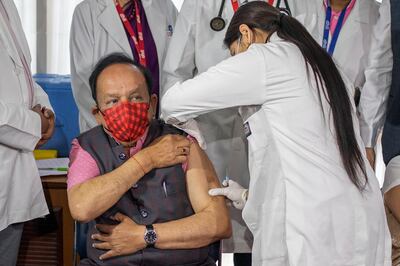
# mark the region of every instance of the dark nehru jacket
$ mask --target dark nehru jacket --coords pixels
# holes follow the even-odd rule
[[[138,224],[144,225],[156,223],[162,223],[187,217],[194,214],[192,207],[187,194],[185,174],[181,164],[153,170],[141,178],[139,182],[123,195],[119,201],[102,215],[96,219],[96,223],[109,224],[116,224],[109,218],[119,212],[129,217]],[[81,261],[81,265],[123,266],[140,266],[197,265],[206,266],[215,264],[208,257],[208,247],[182,250],[164,250],[153,248],[148,248],[130,255],[118,257],[103,261],[99,260],[99,256],[106,252],[92,247],[93,240],[89,238],[97,230],[93,228],[88,232],[87,244],[88,258]],[[116,142],[104,132],[102,127],[98,126],[80,135],[78,139],[80,146],[93,157],[97,164],[102,175],[115,169],[125,162],[129,157],[125,152],[124,147]],[[155,119],[151,124],[143,147],[147,146],[158,137],[168,134],[183,134],[182,132]]]

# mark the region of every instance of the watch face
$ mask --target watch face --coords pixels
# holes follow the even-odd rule
[[[210,23],[211,28],[215,31],[220,31],[224,29],[225,27],[225,23],[224,19],[223,19],[220,17],[216,17],[212,19]]]
[[[154,245],[157,240],[157,235],[155,231],[153,230],[148,230],[145,235],[144,239],[147,244],[150,245]]]

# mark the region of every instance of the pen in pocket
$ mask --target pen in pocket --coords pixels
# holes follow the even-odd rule
[[[166,183],[167,182],[163,181],[163,184],[162,184],[164,192],[166,197],[168,197],[167,188],[166,187]]]

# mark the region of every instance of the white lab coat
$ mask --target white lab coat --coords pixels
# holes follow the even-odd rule
[[[250,175],[249,198],[242,214],[254,237],[253,252],[253,266],[282,266],[361,265],[366,266],[391,265],[391,243],[383,206],[383,202],[379,187],[371,168],[367,166],[369,182],[366,190],[362,193],[352,184],[342,164],[326,100],[322,99],[325,112],[323,117],[315,83],[312,77],[308,78],[303,57],[296,45],[283,41],[275,33],[267,44],[253,44],[248,51],[228,59],[191,80],[175,85],[167,91],[162,100],[162,112],[167,121],[185,121],[214,110],[236,106],[243,106],[241,112],[249,146],[249,161]],[[355,118],[354,126],[358,143],[363,146]],[[364,155],[364,163],[368,165]]]
[[[350,14],[342,27],[333,56],[334,61],[347,77],[353,84],[354,88],[362,89],[364,85],[366,78],[364,73],[368,63],[368,57],[371,50],[372,35],[373,27],[377,22],[379,15],[379,4],[374,0],[357,0]],[[326,11],[324,4],[324,0],[310,0],[306,12],[296,17],[307,29],[318,43],[322,44]],[[328,46],[332,38],[330,33]]]
[[[0,185],[0,231],[4,229],[10,224],[22,222],[46,215],[48,211],[37,167],[32,152],[41,137],[41,121],[39,115],[30,110],[34,105],[38,104],[51,108],[48,97],[36,83],[32,106],[29,99],[29,88],[25,78],[23,66],[6,23],[6,18],[2,17],[0,12]],[[12,27],[21,46],[29,66],[31,61],[29,50],[17,10],[12,0],[0,0],[6,8]]]
[[[96,104],[92,97],[89,82],[89,78],[92,71],[97,62],[103,57],[114,52],[124,52],[132,57],[132,53],[128,38],[115,6],[113,0],[86,0],[79,4],[75,9],[72,22],[70,40],[71,62],[71,76],[73,92],[79,111],[80,130],[83,132],[97,125],[90,109]],[[142,0],[148,22],[156,45],[160,69],[160,74],[164,62],[165,54],[170,38],[169,30],[174,26],[177,14],[177,10],[170,0]]]
[[[366,81],[363,88],[360,100],[359,109],[359,114],[361,134],[366,147],[375,147],[378,133],[384,123],[392,77],[393,59],[393,55],[391,41],[391,13],[389,0],[383,0],[379,10],[379,20],[374,28],[368,65],[365,71]]]
[[[229,51],[222,43],[234,11],[230,0],[225,0],[222,16],[226,23],[224,30],[217,32],[210,28],[210,20],[217,16],[222,0],[209,0],[205,1],[193,0],[185,0],[181,9],[176,23],[174,35],[169,48],[164,66],[165,90],[179,81],[183,81],[193,77],[229,57]],[[204,115],[196,119],[206,144],[206,152],[212,162],[220,180],[227,176],[248,188],[249,178],[246,149],[248,144],[244,141],[241,119],[238,114],[237,107]],[[231,208],[231,212],[233,228],[233,236],[231,240],[224,240],[222,249],[226,252],[250,252],[252,240],[251,235],[242,221],[241,214],[238,210]],[[308,4],[303,1],[287,0],[294,16],[307,10]],[[280,7],[285,7],[285,1],[282,0]],[[246,1],[242,0],[242,4]]]

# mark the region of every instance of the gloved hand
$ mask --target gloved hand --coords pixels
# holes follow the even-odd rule
[[[240,210],[242,210],[244,207],[246,203],[247,199],[248,189],[243,188],[243,187],[236,182],[232,180],[224,180],[222,184],[225,187],[221,188],[218,188],[209,190],[209,195],[214,196],[224,196],[228,198],[228,199],[232,201],[234,207]]]

